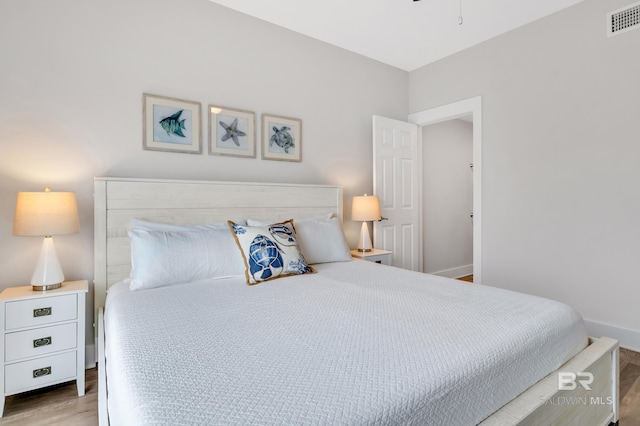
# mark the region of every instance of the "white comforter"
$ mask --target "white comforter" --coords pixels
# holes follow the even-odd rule
[[[109,291],[105,315],[109,410],[111,425],[373,425],[470,425],[478,423],[587,346],[587,337],[580,314],[561,303],[485,286],[475,285],[356,260],[351,262],[315,265],[319,273],[280,279],[248,287],[243,277],[199,282],[133,292],[122,282]]]

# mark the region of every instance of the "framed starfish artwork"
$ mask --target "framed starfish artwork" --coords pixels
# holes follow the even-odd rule
[[[209,155],[221,155],[256,158],[255,143],[255,112],[224,107],[209,105]]]
[[[198,154],[202,154],[201,131],[201,104],[197,102],[143,93],[143,149],[148,150],[176,152]]]
[[[301,153],[302,135],[302,119],[278,116],[266,114],[262,114],[262,158],[269,160],[289,161],[300,162],[302,159]]]

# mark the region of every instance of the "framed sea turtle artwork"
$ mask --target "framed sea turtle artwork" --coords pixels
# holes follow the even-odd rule
[[[291,161],[300,162],[302,159],[302,119],[285,117],[267,114],[262,114],[262,158],[268,160]]]
[[[143,150],[165,151],[198,154],[202,154],[201,129],[201,104],[197,102],[143,93]]]
[[[250,111],[217,106],[209,105],[209,155],[221,155],[256,158],[255,127],[255,113]]]

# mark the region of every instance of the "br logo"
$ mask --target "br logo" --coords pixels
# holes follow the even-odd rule
[[[558,372],[558,390],[575,390],[579,382],[583,389],[587,390],[591,390],[589,385],[593,383],[594,377],[592,373],[588,372],[579,372],[575,373],[571,372]]]

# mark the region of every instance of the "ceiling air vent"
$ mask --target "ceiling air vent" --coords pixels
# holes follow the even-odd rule
[[[631,30],[640,28],[640,2],[638,2],[609,13],[607,15],[607,35],[610,37]]]

